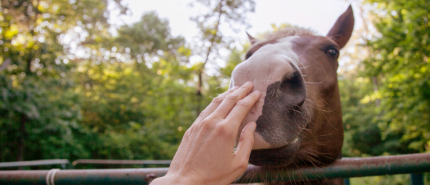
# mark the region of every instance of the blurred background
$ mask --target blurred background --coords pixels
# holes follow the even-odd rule
[[[290,26],[295,26],[314,29],[319,35],[325,35],[337,19],[351,3],[356,21],[353,35],[348,44],[341,52],[338,74],[345,132],[343,157],[360,157],[430,152],[430,62],[428,58],[430,51],[430,0],[302,0],[154,0],[1,0],[0,23],[0,162],[23,161],[45,159],[126,159],[153,160],[172,159],[184,133],[204,107],[216,96],[227,89],[230,75],[234,67],[244,59],[244,54],[249,46],[245,31],[258,38],[264,34]],[[351,184],[406,184],[410,182],[408,175],[351,178]],[[24,169],[44,169],[36,166]],[[83,165],[79,168],[97,168]],[[427,173],[426,182],[430,179]]]

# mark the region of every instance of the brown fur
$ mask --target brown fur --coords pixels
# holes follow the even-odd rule
[[[257,119],[257,132],[264,136],[265,129],[269,128],[268,124],[289,124],[290,129],[289,134],[299,135],[300,140],[280,148],[255,150],[251,152],[250,163],[264,166],[264,170],[292,170],[298,168],[309,166],[323,166],[331,163],[340,156],[343,139],[343,129],[341,108],[339,91],[337,81],[337,75],[336,71],[338,67],[337,55],[331,54],[333,50],[339,51],[346,43],[351,35],[354,23],[351,6],[345,13],[341,15],[326,37],[322,36],[316,36],[313,30],[298,28],[287,28],[266,36],[264,40],[259,41],[249,36],[253,44],[246,56],[247,59],[264,46],[268,44],[273,44],[284,37],[299,36],[293,40],[293,50],[299,57],[300,63],[297,67],[305,83],[304,89],[297,91],[300,94],[283,94],[281,91],[281,99],[277,96],[266,96],[263,108],[263,114]],[[279,184],[343,184],[343,179],[306,181],[300,182],[292,180],[293,181]],[[283,79],[267,87],[267,93],[271,92],[271,88],[280,88],[279,83],[284,83]],[[280,111],[284,111],[284,115],[277,119]],[[305,101],[301,102],[299,97],[305,95]],[[278,109],[279,105],[286,107],[287,103],[289,108]],[[293,81],[296,83],[301,83],[301,79]],[[289,103],[298,101],[290,106]]]

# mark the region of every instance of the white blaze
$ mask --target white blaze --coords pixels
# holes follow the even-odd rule
[[[292,40],[299,37],[295,36],[292,36],[277,40],[277,42],[273,44],[267,44],[259,49],[249,58],[243,62],[237,65],[235,69],[233,70],[230,84],[230,88],[236,86],[240,86],[249,81],[254,82],[254,88],[252,91],[260,90],[261,94],[259,101],[254,106],[245,118],[240,127],[240,132],[246,124],[250,122],[256,122],[259,116],[262,115],[262,111],[266,95],[267,87],[272,84],[278,81],[281,81],[285,74],[291,74],[295,71],[291,65],[298,65],[298,57],[292,48]],[[272,146],[267,142],[256,132],[254,136],[254,143],[253,150],[260,149],[277,148],[282,146]],[[236,141],[238,141],[239,135]]]

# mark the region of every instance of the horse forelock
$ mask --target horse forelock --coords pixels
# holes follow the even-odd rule
[[[271,33],[264,35],[264,41],[272,40],[276,40],[287,37],[292,36],[315,36],[317,35],[315,31],[311,29],[302,28],[298,27],[286,27],[272,33]]]

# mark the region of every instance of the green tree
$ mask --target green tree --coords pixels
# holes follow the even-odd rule
[[[100,1],[84,0],[80,1],[54,0],[22,0],[10,1],[2,0],[0,18],[0,87],[2,92],[0,96],[0,129],[1,134],[0,141],[1,145],[0,160],[5,161],[25,160],[51,158],[64,158],[87,157],[88,153],[81,144],[86,141],[74,136],[81,134],[86,135],[86,131],[81,129],[78,122],[81,117],[80,110],[80,99],[74,90],[74,84],[70,77],[75,65],[74,57],[70,51],[70,45],[61,43],[75,33],[79,33],[89,35],[106,30],[109,26],[107,19],[109,12],[107,11],[108,1]],[[127,9],[121,5],[119,0],[111,2],[123,12]],[[78,44],[81,40],[71,39]]]
[[[247,13],[254,12],[255,4],[254,0],[196,0],[190,4],[206,11],[204,13],[191,18],[197,25],[199,33],[197,40],[194,44],[193,50],[194,54],[200,56],[202,60],[194,66],[197,74],[197,105],[196,112],[199,113],[202,108],[204,100],[203,93],[204,77],[207,64],[211,62],[215,65],[214,69],[218,68],[216,64],[216,59],[219,59],[219,51],[224,48],[231,49],[230,47],[232,40],[223,34],[220,29],[222,23],[227,23],[233,31],[237,31],[240,28],[237,26],[248,26],[246,15]],[[220,80],[213,76],[212,75],[211,80]],[[217,87],[221,84],[211,84]]]
[[[370,0],[369,3],[374,3],[378,5],[374,12],[376,17],[375,26],[381,35],[367,42],[375,56],[364,61],[364,69],[363,76],[376,77],[379,82],[379,92],[374,93],[364,98],[363,101],[376,97],[381,99],[381,105],[378,110],[380,117],[377,122],[379,127],[382,131],[383,140],[391,135],[400,135],[402,139],[398,142],[407,143],[409,149],[405,150],[400,149],[393,153],[423,152],[428,150],[430,135],[429,136],[430,126],[430,72],[430,62],[427,55],[430,51],[429,43],[430,25],[430,10],[428,1],[415,0],[409,1],[398,0],[394,1],[378,0]]]
[[[195,85],[192,80],[192,69],[186,67],[190,53],[189,49],[184,46],[185,40],[181,37],[175,37],[171,35],[167,20],[161,19],[155,12],[149,12],[142,16],[141,20],[131,25],[124,25],[118,28],[116,37],[106,37],[102,40],[89,42],[85,45],[92,54],[90,58],[83,58],[74,77],[79,84],[77,91],[82,94],[83,100],[82,110],[83,116],[82,124],[88,129],[94,131],[96,137],[88,142],[88,147],[92,152],[91,158],[114,159],[171,159],[185,131],[196,118],[192,108],[195,107],[194,94]]]

